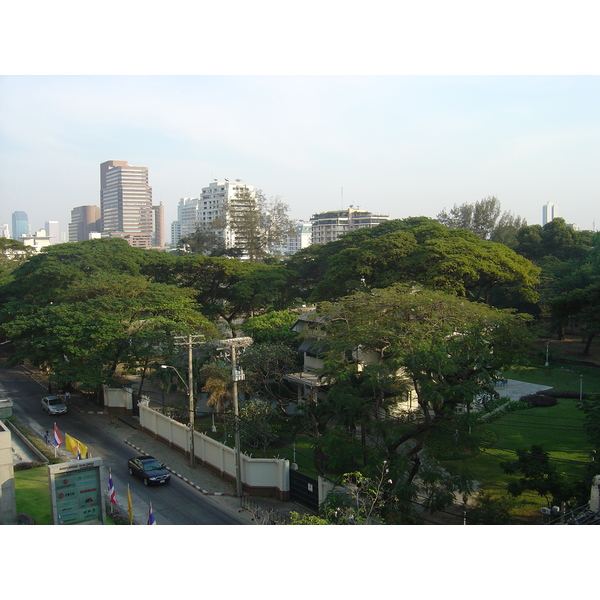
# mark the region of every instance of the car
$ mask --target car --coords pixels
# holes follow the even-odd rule
[[[128,468],[129,474],[139,477],[143,480],[144,485],[158,485],[168,483],[170,479],[170,474],[167,470],[164,464],[160,463],[157,459],[151,456],[144,455],[131,458],[128,461]]]
[[[44,410],[50,415],[67,414],[67,407],[59,397],[55,396],[48,396],[41,399],[41,406],[42,410]]]

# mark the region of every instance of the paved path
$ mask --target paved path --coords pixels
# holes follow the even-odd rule
[[[506,385],[498,386],[495,388],[501,397],[507,397],[513,400],[518,400],[522,397],[531,394],[544,390],[551,389],[551,386],[545,386],[523,382],[511,379],[507,379]]]

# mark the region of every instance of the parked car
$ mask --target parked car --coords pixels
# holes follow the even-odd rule
[[[152,456],[139,456],[128,459],[128,470],[130,475],[134,475],[142,479],[145,485],[156,484],[161,484],[168,483],[170,479],[170,475],[165,466]]]
[[[55,396],[48,396],[41,399],[41,406],[42,410],[44,410],[50,415],[64,414],[67,413],[67,407],[59,397]]]

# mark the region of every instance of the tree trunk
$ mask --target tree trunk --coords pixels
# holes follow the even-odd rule
[[[587,338],[583,354],[585,355],[589,355],[592,341],[595,336],[595,333],[590,333]]]

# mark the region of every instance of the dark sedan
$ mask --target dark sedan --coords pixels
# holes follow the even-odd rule
[[[130,475],[134,475],[142,479],[145,485],[155,484],[156,485],[168,483],[170,479],[170,475],[165,466],[152,456],[139,456],[128,459],[128,470]]]

